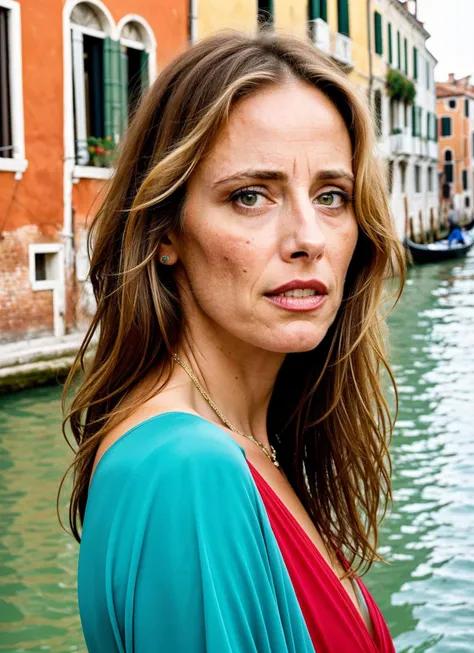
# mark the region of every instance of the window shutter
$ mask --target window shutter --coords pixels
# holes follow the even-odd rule
[[[384,54],[383,53],[382,26],[382,18],[381,14],[376,11],[374,13],[374,20],[375,42],[375,52],[380,55]]]
[[[121,100],[121,126],[122,128],[121,133],[126,130],[128,126],[129,110],[129,96],[128,73],[128,56],[126,51],[124,52],[120,48],[120,78]]]
[[[469,117],[469,100],[467,97],[465,100],[465,117]]]
[[[468,190],[468,173],[466,169],[465,168],[462,172],[462,183],[463,189],[464,191]]]
[[[338,32],[346,36],[350,37],[349,26],[349,11],[348,0],[338,0]]]
[[[393,63],[393,59],[392,38],[392,27],[390,23],[388,23],[388,53],[389,63],[390,65]]]
[[[417,108],[415,104],[413,104],[412,107],[412,136],[417,136]]]
[[[450,136],[451,134],[451,119],[448,117],[442,117],[441,122],[441,135],[444,136]]]
[[[431,140],[431,112],[427,112],[426,117],[427,115],[426,126],[426,136],[428,140]]]
[[[426,61],[426,87],[429,91],[430,87],[430,65],[429,61]]]
[[[413,77],[416,81],[418,78],[418,55],[417,48],[413,46]]]
[[[309,0],[310,14],[310,20],[315,20],[319,18],[327,22],[327,0]]]
[[[141,92],[143,93],[148,88],[150,84],[149,77],[149,54],[145,51],[140,51],[140,60],[141,82]]]
[[[423,111],[422,107],[418,107],[418,114],[419,112],[418,121],[418,136],[422,136],[423,115]]]
[[[400,71],[401,69],[401,40],[400,33],[401,32],[397,31],[397,66]]]
[[[408,42],[406,38],[404,40],[404,70],[406,75],[408,75]]]
[[[125,81],[123,78],[123,67],[121,61],[121,49],[120,42],[107,38],[104,42],[104,96],[105,136],[111,136],[114,142],[118,142],[126,120],[123,103],[124,94],[123,87]]]

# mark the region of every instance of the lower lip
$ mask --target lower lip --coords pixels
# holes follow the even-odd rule
[[[265,296],[269,301],[280,308],[290,311],[299,312],[306,312],[315,310],[321,307],[325,302],[327,298],[326,294],[322,295],[316,295],[304,297],[271,296]]]

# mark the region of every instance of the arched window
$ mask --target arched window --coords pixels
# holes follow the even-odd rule
[[[76,157],[76,163],[83,165],[107,166],[113,146],[119,135],[119,121],[114,116],[114,109],[110,91],[110,79],[113,66],[110,54],[111,33],[113,28],[109,19],[97,5],[86,2],[80,2],[71,10],[72,65],[74,105],[74,133]]]
[[[149,87],[150,79],[150,56],[154,56],[153,52],[154,48],[146,31],[143,25],[135,20],[130,20],[123,25],[120,33],[121,57],[121,65],[123,68],[123,86],[122,90],[123,96],[124,109],[127,119],[130,119],[144,91]]]

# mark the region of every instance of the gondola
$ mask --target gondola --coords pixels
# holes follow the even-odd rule
[[[411,255],[415,263],[423,263],[438,262],[446,260],[460,258],[465,256],[474,244],[474,229],[470,231],[464,231],[463,234],[465,244],[453,243],[450,246],[447,239],[436,241],[430,244],[420,244],[416,243],[407,237],[405,240],[405,244]]]

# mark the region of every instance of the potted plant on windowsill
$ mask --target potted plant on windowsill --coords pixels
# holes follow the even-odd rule
[[[88,152],[90,157],[89,164],[96,167],[111,167],[112,163],[112,160],[115,148],[115,144],[111,136],[106,136],[105,138],[89,137],[87,141]]]
[[[412,81],[408,79],[398,71],[393,69],[389,69],[386,75],[386,85],[388,94],[391,99],[405,102],[406,104],[411,105],[415,99],[416,93],[416,88]]]

